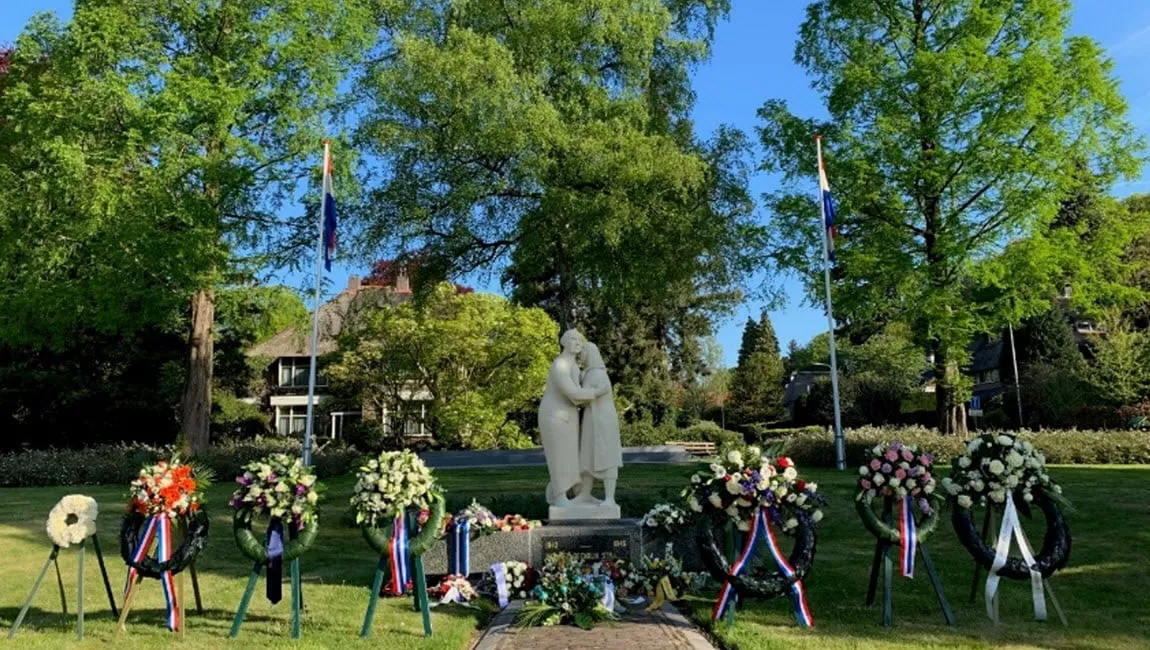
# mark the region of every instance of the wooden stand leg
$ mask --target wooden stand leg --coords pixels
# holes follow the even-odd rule
[[[1052,605],[1060,621],[1064,627],[1068,627],[1068,621],[1057,599],[1048,579],[1044,579],[1043,582],[1044,587]]]
[[[130,583],[126,592],[124,598],[121,608],[117,629],[117,635],[126,631],[126,620],[131,608],[133,599],[138,588],[143,579],[142,576],[137,575],[136,579]]]
[[[185,581],[183,572],[174,575],[177,583],[179,619],[179,625],[178,629],[180,640],[184,641],[186,637],[185,631],[186,627],[186,609],[185,605],[186,599]]]
[[[62,610],[65,615],[68,614],[64,584],[63,585],[62,574],[58,562],[58,557],[54,557],[53,562],[55,569],[61,602]]]
[[[883,610],[882,615],[884,627],[889,628],[893,626],[893,608],[892,604],[893,572],[893,563],[891,555],[891,545],[887,544],[884,550],[883,557]]]
[[[873,557],[865,603],[867,607],[874,604],[877,590],[878,581],[883,553],[886,546],[889,546],[889,542],[877,538]],[[888,498],[884,498],[883,520],[889,523],[892,513],[892,501]]]
[[[983,525],[981,537],[985,540],[990,533],[994,519],[994,510],[988,499]],[[980,577],[981,567],[977,562],[974,562],[974,569],[969,596],[969,602],[974,604],[978,591],[978,585]]]
[[[78,618],[77,625],[77,640],[83,640],[84,636],[84,586],[85,542],[81,541],[79,546],[78,565],[77,609],[77,614]]]
[[[415,587],[417,591],[417,597],[419,601],[425,637],[429,639],[432,635],[432,629],[430,617],[430,609],[427,592],[427,584],[422,561],[422,556],[415,556],[412,562],[415,575]]]
[[[7,636],[8,639],[12,639],[20,627],[41,585],[45,578],[50,567],[55,561],[60,549],[58,546],[53,546],[53,549],[34,583],[32,588],[15,621]]]
[[[118,617],[119,613],[116,605],[114,596],[98,539],[98,534],[91,537],[101,573],[103,582],[113,616]]]
[[[294,640],[300,638],[301,634],[301,619],[302,596],[300,580],[299,558],[293,560],[291,565],[292,587],[292,613],[291,636]]]
[[[196,566],[194,562],[192,562],[189,568],[196,608],[196,613],[202,616],[204,613]]]
[[[944,593],[942,585],[925,544],[921,542],[917,545],[920,556],[933,587],[945,620],[948,626],[955,626],[956,622]]]
[[[377,565],[377,569],[374,577],[372,589],[369,595],[369,601],[360,635],[361,638],[369,638],[377,604],[380,597],[380,591],[383,585],[383,581],[387,564],[387,559],[383,556],[381,556]]]
[[[229,634],[229,638],[236,638],[239,632],[249,606],[251,598],[256,586],[258,579],[263,567],[262,563],[256,562],[250,575],[249,580],[234,618],[232,627]]]

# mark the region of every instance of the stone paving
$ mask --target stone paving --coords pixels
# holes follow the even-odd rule
[[[498,614],[473,650],[617,650],[621,648],[641,648],[645,650],[715,650],[701,632],[669,603],[654,612],[647,612],[640,608],[628,611],[619,622],[600,624],[588,632],[572,626],[517,628],[512,624],[520,603],[513,604]]]

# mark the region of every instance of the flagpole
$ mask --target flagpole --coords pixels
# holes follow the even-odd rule
[[[837,358],[835,336],[835,325],[831,292],[830,266],[828,232],[826,221],[826,208],[823,198],[823,189],[820,182],[819,191],[819,203],[822,216],[820,229],[822,233],[825,291],[830,353],[832,390],[834,417],[834,440],[836,464],[837,470],[846,470],[845,447],[845,441],[842,429],[837,366]],[[819,169],[822,174],[821,135],[815,136]]]
[[[317,359],[319,332],[319,314],[323,274],[324,242],[324,211],[321,202],[321,208],[318,212],[318,224],[316,268],[316,276],[313,301],[313,314],[310,341],[310,361],[305,433],[304,437],[302,455],[303,463],[306,467],[311,465],[311,452],[314,426],[315,394],[317,371]],[[323,173],[326,174],[330,161],[330,141],[326,139],[324,143],[323,166]]]

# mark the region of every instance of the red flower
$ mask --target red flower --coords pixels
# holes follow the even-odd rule
[[[785,456],[781,456],[777,458],[776,464],[781,468],[785,469],[793,465],[792,460]]]
[[[798,491],[802,491],[806,490],[806,485],[805,481],[801,480],[797,480],[799,481],[796,481],[795,486]]]

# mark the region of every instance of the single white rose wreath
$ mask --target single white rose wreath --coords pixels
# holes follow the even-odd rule
[[[74,544],[77,544],[96,534],[96,521],[98,514],[98,505],[94,498],[84,495],[74,494],[63,497],[52,509],[49,514],[46,528],[49,536],[53,543],[61,548],[67,548]]]

